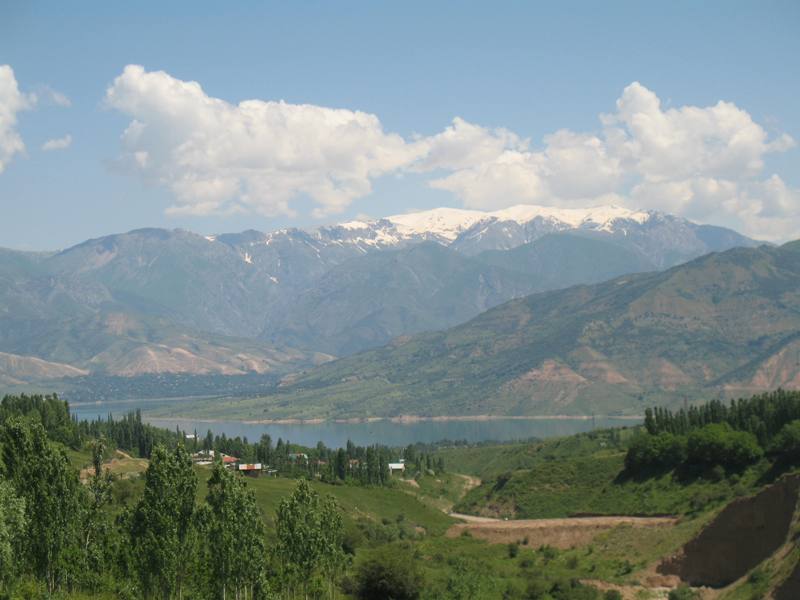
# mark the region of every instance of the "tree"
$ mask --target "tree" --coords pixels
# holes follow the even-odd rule
[[[255,590],[263,582],[265,575],[265,537],[263,521],[257,507],[254,495],[247,487],[244,480],[224,468],[221,462],[217,460],[208,483],[208,492],[200,519],[206,544],[207,562],[209,573],[207,596],[226,600],[230,593],[236,598],[253,598]]]
[[[94,473],[88,483],[89,499],[82,528],[83,555],[87,563],[86,583],[95,588],[106,573],[106,564],[112,561],[110,539],[113,534],[107,512],[103,509],[111,499],[112,479],[107,469],[104,473],[102,466],[102,461],[107,445],[105,437],[101,436],[90,443]]]
[[[763,455],[763,451],[759,445],[755,436],[751,433],[743,431],[735,431],[726,423],[713,423],[691,432],[688,439],[688,459],[692,464],[719,465],[735,467],[741,467],[756,461]]]
[[[131,540],[134,564],[144,594],[149,597],[159,596],[169,599],[175,592],[180,598],[187,567],[189,563],[187,543],[193,519],[196,487],[196,477],[192,468],[191,458],[183,447],[179,445],[171,454],[160,444],[153,449],[150,464],[145,475],[145,488],[142,497],[134,509],[131,519]]]
[[[776,436],[772,450],[781,455],[781,458],[793,463],[800,461],[800,420],[795,420],[785,425]]]
[[[20,561],[21,557],[17,550],[22,544],[27,523],[24,500],[16,495],[10,483],[0,480],[0,592],[6,586],[12,584],[21,567]]]
[[[341,515],[334,499],[330,496],[323,498],[313,490],[307,481],[301,480],[291,495],[280,502],[276,515],[276,527],[277,539],[276,554],[281,562],[287,586],[291,589],[298,587],[305,593],[315,575],[320,574],[327,579],[330,588],[333,584],[334,576],[343,559],[342,544],[343,529]]]
[[[23,547],[26,555],[26,561],[35,575],[46,581],[49,593],[74,582],[79,578],[82,561],[80,549],[80,529],[84,508],[84,491],[79,483],[77,473],[71,466],[64,452],[49,441],[44,428],[40,423],[29,423],[18,417],[8,419],[0,431],[0,443],[5,476],[25,502],[26,515],[28,526]]]
[[[415,560],[406,552],[400,552],[394,547],[381,547],[358,565],[355,576],[356,582],[356,596],[362,600],[417,600],[424,588],[424,581],[420,570]]]
[[[677,466],[685,460],[687,455],[686,440],[685,436],[678,436],[671,433],[664,432],[654,435],[646,434],[638,435],[631,442],[625,460],[626,469],[631,472],[635,472],[650,468],[669,468]]]

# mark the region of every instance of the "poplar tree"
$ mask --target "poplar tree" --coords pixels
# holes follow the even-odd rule
[[[22,566],[20,563],[23,558],[17,550],[21,546],[27,523],[25,512],[25,503],[23,499],[17,496],[10,483],[0,480],[0,591],[12,585]]]
[[[44,429],[40,423],[30,423],[18,418],[10,418],[0,430],[0,442],[4,474],[24,500],[28,526],[22,550],[33,573],[45,581],[50,594],[63,586],[75,582],[80,576],[80,525],[84,508],[84,491],[80,485],[77,473],[71,466],[64,452],[50,442]]]
[[[217,460],[208,483],[208,491],[205,504],[200,515],[201,528],[205,541],[204,554],[206,558],[207,580],[207,597],[224,599],[233,598],[244,600],[257,597],[265,582],[265,534],[263,520],[257,506],[254,494],[248,488],[243,478],[224,468],[221,462]]]
[[[134,509],[131,519],[131,541],[134,564],[143,593],[148,597],[171,598],[174,594],[180,599],[191,553],[188,545],[190,529],[193,522],[196,487],[197,483],[190,456],[183,447],[179,446],[171,453],[159,445],[153,449],[150,464],[145,475],[145,488],[142,497]]]
[[[334,499],[330,496],[323,498],[313,490],[307,481],[301,480],[290,497],[282,499],[278,507],[276,516],[277,554],[281,562],[287,587],[293,590],[299,587],[305,597],[315,575],[321,575],[327,580],[329,595],[333,595],[335,574],[343,559],[342,546],[343,527],[341,515]]]

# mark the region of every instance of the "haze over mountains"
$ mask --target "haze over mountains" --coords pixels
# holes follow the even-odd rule
[[[369,221],[358,221],[306,231],[297,229],[203,236],[180,230],[144,229],[91,240],[55,254],[0,250],[0,379],[8,386],[86,375],[130,377],[155,374],[236,375],[251,373],[283,374],[382,345],[398,337],[456,326],[503,302],[532,293],[603,281],[623,274],[664,269],[710,252],[757,243],[728,229],[698,224],[662,213],[634,211],[612,206],[587,209],[557,209],[524,205],[490,213],[445,208]]]

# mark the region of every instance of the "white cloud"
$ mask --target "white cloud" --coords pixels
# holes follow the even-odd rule
[[[362,112],[272,101],[248,100],[235,105],[207,95],[198,83],[178,80],[163,72],[147,72],[141,66],[129,65],[107,90],[106,99],[108,105],[128,115],[133,119],[122,136],[126,163],[149,180],[170,187],[177,201],[169,210],[174,213],[208,214],[236,211],[253,211],[268,215],[293,213],[291,203],[297,196],[306,195],[316,202],[318,215],[341,211],[353,200],[371,192],[371,180],[409,164],[420,150],[417,145],[408,143],[398,135],[384,132],[377,116]]]
[[[410,171],[429,175],[429,186],[454,193],[469,207],[493,209],[520,203],[582,207],[612,200],[637,208],[654,208],[700,220],[724,223],[766,238],[760,229],[782,220],[779,230],[800,234],[799,195],[778,177],[764,179],[765,156],[793,148],[794,140],[785,133],[773,139],[746,111],[726,101],[707,107],[685,106],[665,109],[656,94],[636,81],[624,89],[612,114],[601,114],[599,132],[576,132],[564,128],[544,137],[541,148],[506,128],[488,128],[456,118],[440,134],[407,138],[384,130],[377,116],[358,111],[253,99],[234,104],[207,95],[198,83],[179,80],[164,72],[151,72],[130,64],[107,90],[106,104],[132,118],[122,137],[122,163],[152,183],[168,187],[176,198],[168,213],[215,214],[238,212],[293,215],[298,197],[309,197],[316,206],[313,215],[322,216],[340,211],[371,192],[373,180],[387,174]]]
[[[430,182],[432,187],[451,191],[460,197],[466,206],[490,209],[528,202],[559,206],[589,205],[607,202],[610,197],[633,208],[648,208],[673,213],[703,222],[723,223],[764,239],[781,239],[785,236],[800,235],[800,191],[789,188],[777,175],[763,180],[764,160],[769,153],[787,151],[796,145],[787,133],[770,140],[766,131],[745,111],[728,102],[721,102],[709,107],[686,106],[663,110],[658,96],[635,81],[624,90],[616,105],[617,112],[600,116],[603,131],[597,135],[561,130],[544,138],[544,147],[538,151],[512,134],[507,134],[500,150],[492,156],[488,153],[472,164],[454,165],[454,172]]]
[[[72,136],[68,134],[60,138],[49,139],[43,144],[41,148],[43,151],[47,151],[62,150],[67,148],[71,145],[72,141]]]
[[[18,86],[13,69],[8,65],[0,65],[0,172],[1,174],[14,156],[25,151],[25,145],[16,128],[17,124],[17,113],[32,108],[36,101],[35,96],[21,93]]]

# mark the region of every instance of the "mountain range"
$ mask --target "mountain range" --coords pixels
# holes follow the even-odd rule
[[[181,230],[145,229],[90,240],[62,251],[38,253],[0,250],[0,354],[0,383],[15,385],[74,377],[185,374],[231,376],[252,373],[284,374],[387,344],[397,338],[455,326],[511,299],[578,284],[595,283],[624,274],[665,269],[710,252],[757,245],[755,241],[724,228],[696,224],[674,216],[610,206],[587,209],[558,209],[524,205],[490,213],[443,208],[367,221],[354,221],[307,231],[299,229],[204,236]]]
[[[639,414],[651,404],[680,405],[684,399],[742,396],[774,388],[800,388],[800,241],[777,247],[740,248],[710,254],[665,271],[622,276],[603,283],[531,295],[488,310],[471,321],[448,330],[397,339],[387,346],[328,363],[302,374],[287,377],[268,395],[225,404],[226,415],[247,419],[282,418],[355,418],[400,416],[535,415]],[[193,407],[199,417],[219,414],[213,403]]]

